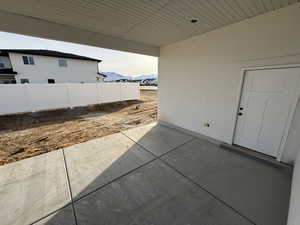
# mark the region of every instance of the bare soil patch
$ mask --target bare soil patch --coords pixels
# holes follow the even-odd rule
[[[58,149],[76,144],[138,126],[150,123],[156,120],[157,110],[156,95],[156,91],[141,91],[141,99],[138,101],[127,101],[80,108],[59,110],[18,115],[6,116],[0,117],[0,165],[16,161]]]

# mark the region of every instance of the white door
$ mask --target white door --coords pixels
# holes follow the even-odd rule
[[[239,110],[236,130],[234,142],[236,144],[242,146],[276,157],[287,125],[288,118],[292,110],[293,102],[297,96],[297,91],[299,86],[300,68],[286,68],[282,69],[270,69],[246,71],[243,88]]]

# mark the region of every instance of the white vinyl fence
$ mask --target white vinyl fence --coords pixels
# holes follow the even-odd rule
[[[64,108],[68,108],[113,102],[138,99],[140,98],[139,83],[86,83],[84,84],[0,84],[0,115],[27,112],[32,112]]]

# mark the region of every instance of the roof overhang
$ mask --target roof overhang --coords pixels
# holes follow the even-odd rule
[[[95,46],[138,53],[155,56],[159,56],[160,47],[217,29],[293,4],[299,5],[298,0],[278,0],[274,1],[266,0],[249,0],[245,1],[219,0],[200,1],[196,0],[181,1],[177,0],[133,0],[129,1],[113,0],[46,0],[42,1],[30,0],[23,1],[17,0],[2,0],[0,7],[0,20],[5,22],[0,23],[0,30],[22,34]]]
[[[15,33],[50,39],[71,42],[105,48],[130,52],[154,56],[159,56],[159,47],[152,46],[150,45],[137,42],[114,37],[105,35],[98,33],[86,30],[76,28],[71,26],[50,22],[44,20],[38,19],[32,17],[15,14],[6,12],[0,11],[0,21],[5,21],[5,23],[0,23],[0,30]]]

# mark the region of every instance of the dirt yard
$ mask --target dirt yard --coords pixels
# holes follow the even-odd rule
[[[61,148],[76,144],[124,130],[132,128],[136,126],[147,124],[156,120],[157,109],[156,98],[156,91],[141,91],[141,99],[138,101],[130,101],[106,104],[90,107],[79,108],[64,110],[51,111],[10,116],[0,117],[0,165],[16,161],[41,154]]]

